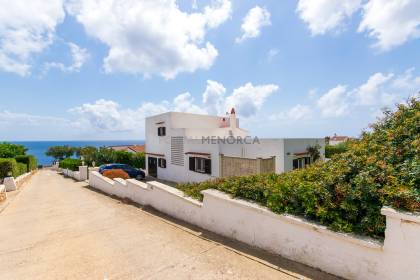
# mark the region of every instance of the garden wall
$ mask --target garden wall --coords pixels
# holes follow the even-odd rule
[[[232,199],[224,193],[214,190],[203,191],[204,198],[202,203],[184,196],[182,192],[176,189],[157,182],[142,182],[131,179],[127,180],[118,179],[112,180],[104,177],[95,171],[89,173],[89,185],[106,193],[123,198],[128,198],[142,205],[149,205],[162,212],[205,229],[222,235],[277,254],[339,276],[350,279],[416,279],[420,273],[420,216],[412,214],[398,212],[390,208],[382,208],[382,214],[386,216],[387,226],[384,243],[331,231],[324,227],[293,216],[276,214],[256,204],[237,199]]]

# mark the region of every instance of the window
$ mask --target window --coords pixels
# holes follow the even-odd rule
[[[166,127],[158,127],[158,136],[165,136],[166,134]]]
[[[163,158],[159,158],[158,161],[158,166],[161,168],[166,168],[166,159]]]
[[[311,158],[309,157],[301,157],[303,158],[298,158],[293,160],[293,169],[299,169],[303,168],[307,165],[310,165],[311,163]]]
[[[189,170],[196,172],[207,174],[211,174],[211,160],[209,159],[198,157],[190,157],[189,160]]]

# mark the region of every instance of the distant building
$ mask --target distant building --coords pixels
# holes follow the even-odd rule
[[[108,147],[116,151],[123,151],[135,153],[140,152],[145,152],[145,145],[121,145],[117,146],[110,146]]]
[[[336,134],[335,134],[331,137],[326,137],[326,143],[330,145],[336,145],[350,140],[353,138],[346,136],[339,136]]]

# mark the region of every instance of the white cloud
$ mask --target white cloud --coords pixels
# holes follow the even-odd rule
[[[23,0],[18,0],[10,1],[2,0],[0,12],[0,70],[17,74],[23,76],[29,75],[31,71],[31,59],[34,54],[41,52],[53,42],[56,26],[64,20],[65,15],[63,7],[63,0],[50,0],[47,5],[44,0],[33,0],[29,1]]]
[[[352,14],[358,10],[361,6],[361,0],[299,0],[297,8],[300,17],[308,26],[313,36],[314,35],[321,35],[333,30],[342,26],[345,20],[352,16]]]
[[[226,108],[234,107],[239,114],[244,117],[250,117],[256,114],[257,111],[261,108],[263,104],[270,95],[278,90],[278,86],[273,84],[263,85],[257,86],[253,86],[251,82],[244,85],[234,90],[231,96],[227,97],[226,102]]]
[[[81,68],[89,58],[90,56],[87,50],[87,49],[82,48],[77,45],[73,43],[68,43],[70,50],[72,60],[72,64],[68,66],[64,65],[63,63],[55,62],[48,62],[44,64],[45,69],[45,73],[49,71],[49,70],[53,68],[58,69],[64,72],[79,72]]]
[[[411,39],[420,37],[420,1],[416,0],[369,0],[363,7],[363,17],[359,27],[359,32],[368,31],[369,36],[378,39],[374,46],[385,51],[402,44]]]
[[[420,1],[416,0],[369,0],[365,1],[359,0],[299,0],[297,8],[300,17],[308,26],[313,35],[321,35],[331,31],[338,30],[343,27],[344,22],[356,12],[361,12],[361,21],[357,31],[361,32],[367,32],[369,37],[376,39],[375,47],[383,51],[389,50],[406,42],[406,41],[420,37]]]
[[[361,85],[355,92],[356,97],[358,102],[362,105],[373,105],[381,102],[381,100],[388,94],[383,90],[387,90],[383,86],[394,76],[391,74],[385,75],[381,73],[376,73],[370,77],[367,82]]]
[[[274,58],[278,56],[279,52],[279,50],[275,48],[273,48],[269,50],[267,54],[267,60],[268,62],[272,62],[274,59]]]
[[[278,120],[291,121],[289,120],[298,121],[310,119],[313,115],[313,112],[311,108],[306,105],[298,104],[296,105],[285,112],[281,112],[277,114],[273,115],[269,117],[272,121]]]
[[[420,88],[420,76],[413,75],[414,68],[406,70],[403,74],[388,73],[386,74],[379,72],[374,74],[369,77],[367,81],[359,86],[349,89],[345,86],[339,85],[331,89],[320,97],[316,103],[323,117],[338,117],[346,115],[351,111],[355,112],[368,109],[372,112],[378,112],[384,107],[390,107],[397,103],[403,102],[408,98],[414,96]]]
[[[97,131],[110,131],[114,132],[125,131],[137,131],[144,127],[144,119],[148,116],[154,115],[170,111],[185,112],[203,114],[218,114],[222,115],[232,107],[235,107],[237,114],[242,117],[249,117],[254,116],[264,103],[269,96],[279,88],[275,85],[265,85],[253,86],[250,82],[234,90],[232,94],[225,99],[224,98],[226,90],[223,85],[217,82],[209,80],[205,91],[202,96],[202,104],[197,104],[189,92],[182,93],[177,96],[171,101],[164,101],[157,103],[148,102],[143,104],[137,109],[122,108],[119,104],[114,101],[101,99],[91,103],[86,103],[69,110],[76,116],[76,123],[81,127],[87,127]]]
[[[266,8],[262,8],[258,5],[253,8],[249,10],[247,14],[244,18],[241,26],[242,36],[235,39],[237,43],[239,43],[247,39],[251,38],[255,38],[259,36],[261,32],[262,27],[271,25],[270,14]]]
[[[23,123],[27,126],[36,126],[56,124],[60,123],[64,123],[69,124],[70,122],[66,119],[48,116],[44,116],[34,115],[22,113],[16,113],[8,111],[0,111],[0,124],[7,125],[7,124],[14,125]]]
[[[210,29],[215,28],[231,17],[231,2],[227,0],[221,0],[213,1],[211,5],[204,7],[202,12],[187,13],[180,10],[175,0],[144,0],[140,1],[128,0],[110,0],[106,1],[90,0],[71,0],[67,7],[69,12],[76,17],[79,22],[83,24],[87,33],[91,36],[98,39],[110,47],[108,55],[104,60],[104,67],[106,72],[123,72],[148,76],[158,74],[167,79],[173,78],[181,72],[193,72],[199,69],[207,69],[211,67],[218,55],[217,49],[209,42],[205,40],[206,32]]]
[[[223,103],[224,103],[224,96],[226,92],[226,88],[220,83],[216,82],[217,81],[208,80],[207,82],[207,86],[205,92],[203,93],[203,97],[202,102],[203,100],[204,107],[209,114],[213,114],[214,115],[219,114],[223,114],[225,109],[226,109]]]
[[[317,105],[321,112],[321,115],[325,117],[336,117],[346,115],[348,112],[349,107],[348,102],[348,97],[347,90],[346,86],[341,85],[337,85],[337,86],[333,88],[320,97],[317,102]]]

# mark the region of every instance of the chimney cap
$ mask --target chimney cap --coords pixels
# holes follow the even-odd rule
[[[231,114],[236,114],[235,109],[233,107],[231,110]]]

